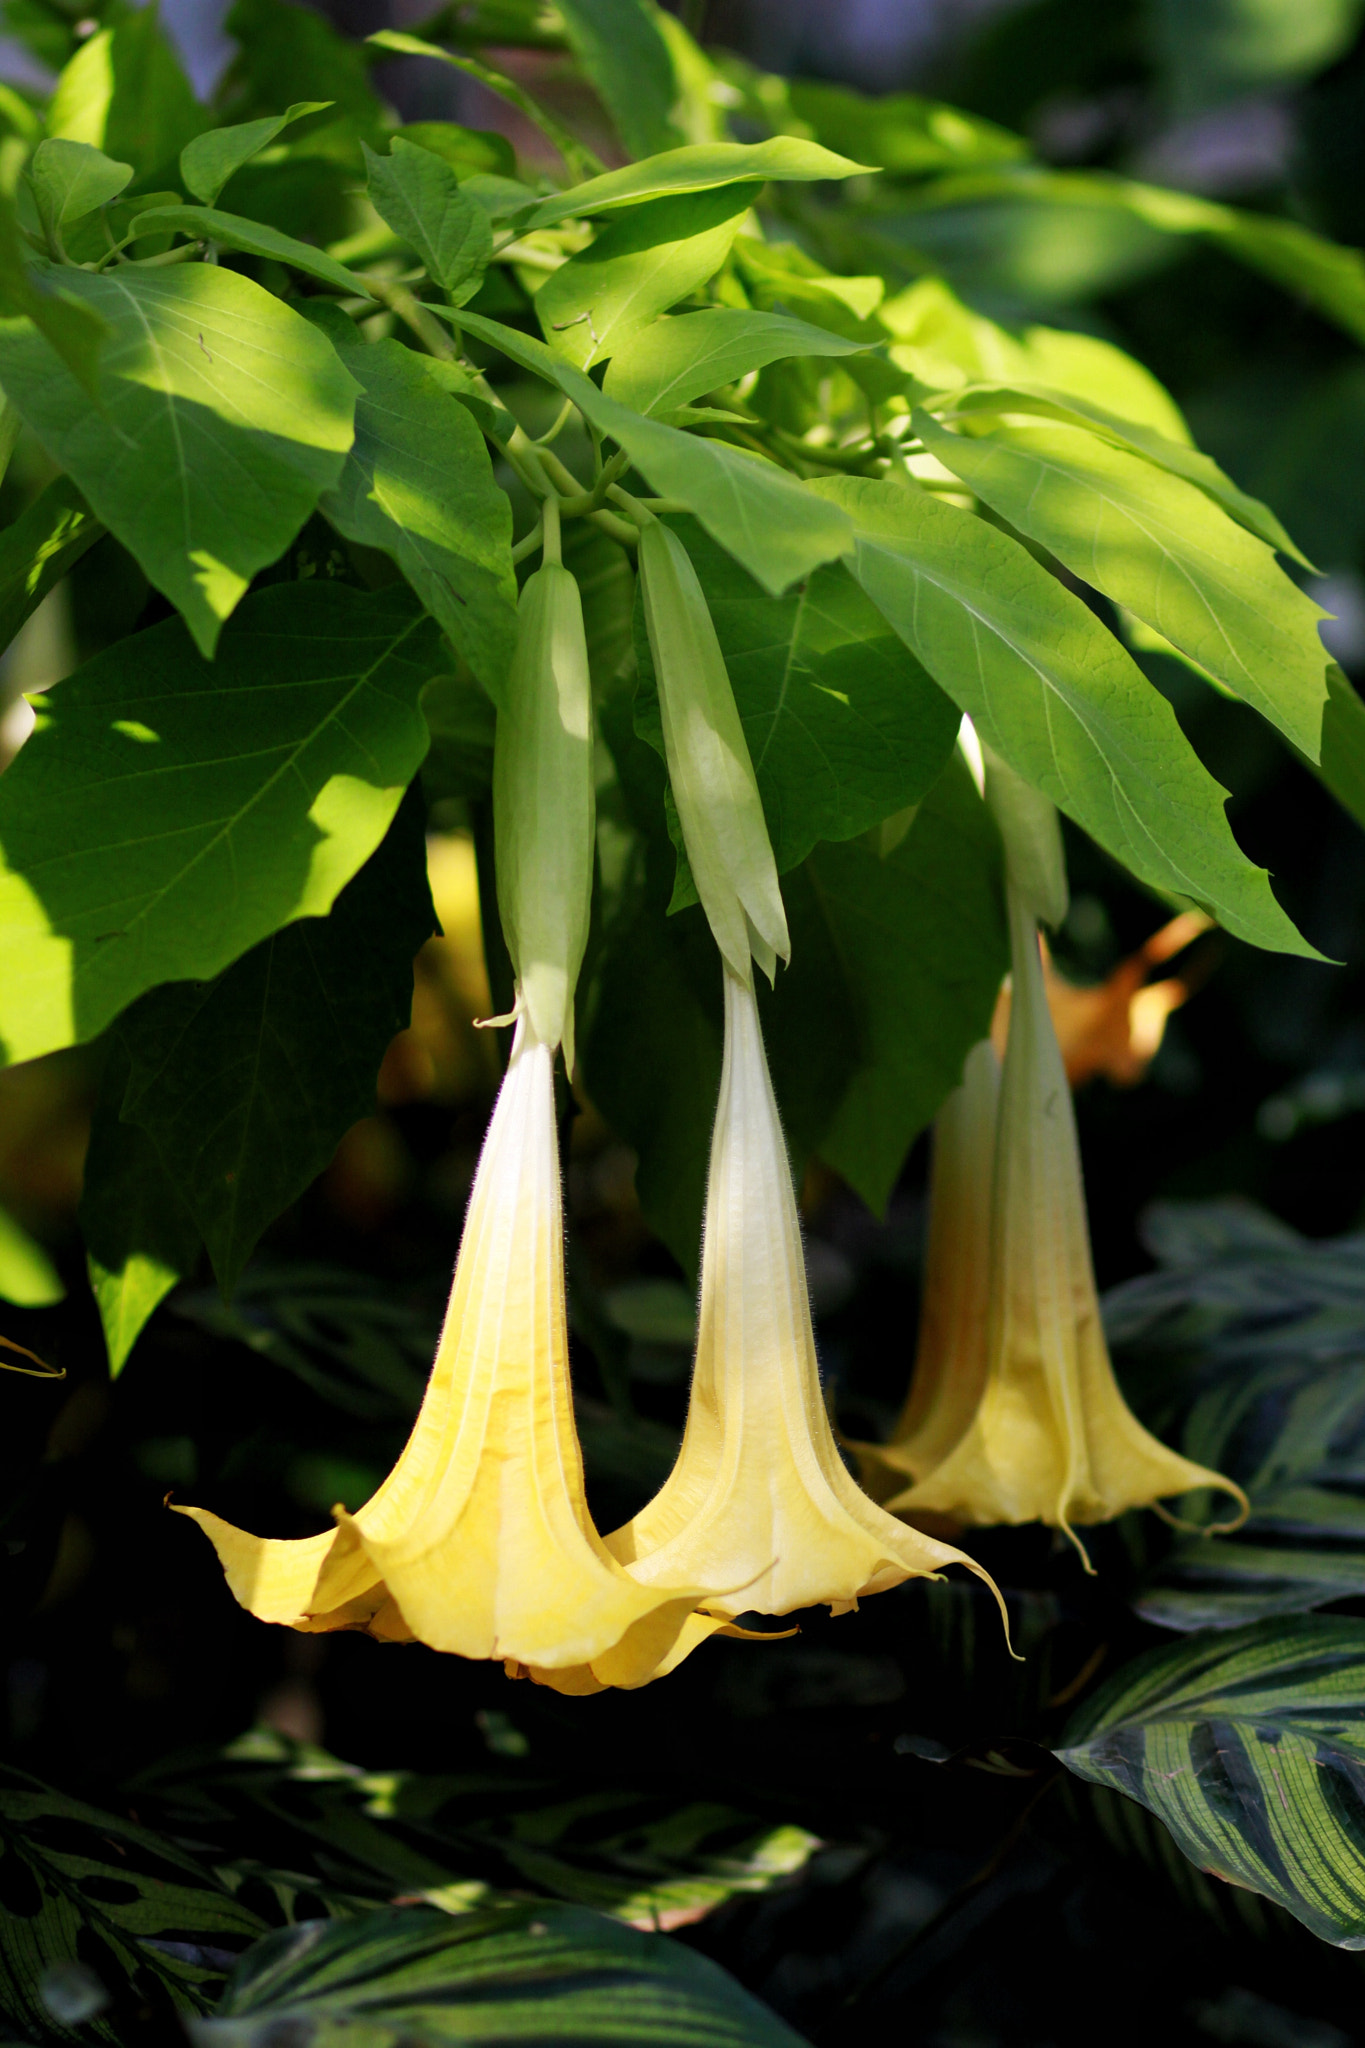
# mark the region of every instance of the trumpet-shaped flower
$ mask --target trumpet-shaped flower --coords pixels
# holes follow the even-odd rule
[[[968,1430],[987,1379],[991,1198],[1001,1066],[990,1039],[980,1041],[966,1057],[962,1082],[942,1106],[934,1126],[929,1227],[915,1368],[907,1400],[886,1444],[854,1443],[865,1485],[881,1501],[932,1470]]]
[[[960,1552],[899,1523],[862,1493],[840,1458],[822,1400],[807,1293],[799,1220],[752,987],[725,971],[725,1052],[707,1195],[697,1351],[685,1436],[674,1470],[655,1500],[606,1542],[636,1580],[653,1586],[681,1580],[709,1588],[704,1606],[716,1615],[758,1611],[779,1615],[820,1602],[844,1612],[863,1596],[959,1562],[986,1579],[979,1566]]]
[[[1071,1094],[1047,1001],[1037,928],[1040,914],[1054,922],[1066,905],[1054,814],[994,761],[986,785],[1005,840],[1013,993],[1000,1093],[992,1199],[986,1376],[967,1425],[926,1474],[887,1504],[899,1513],[941,1513],[978,1524],[1041,1521],[1068,1531],[1196,1489],[1222,1489],[1247,1506],[1235,1483],[1176,1454],[1141,1426],[1122,1399],[1109,1359],[1095,1287]],[[944,1425],[963,1419],[964,1404],[939,1398]]]
[[[697,1596],[661,1579],[648,1586],[629,1577],[605,1548],[588,1515],[568,1377],[561,1196],[552,1093],[552,1054],[523,1015],[476,1174],[446,1319],[428,1389],[407,1446],[378,1492],[352,1516],[338,1509],[336,1529],[301,1541],[249,1535],[200,1508],[183,1507],[213,1541],[235,1598],[258,1618],[310,1632],[356,1627],[384,1640],[420,1642],[473,1659],[501,1658],[573,1691],[642,1684],[670,1667],[719,1623],[693,1615]]]

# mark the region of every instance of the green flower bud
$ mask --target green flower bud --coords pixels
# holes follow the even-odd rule
[[[517,644],[497,722],[493,785],[499,911],[521,1001],[536,1037],[552,1047],[562,1042],[570,1070],[574,1058],[573,997],[588,935],[593,868],[595,816],[590,678],[580,598],[575,578],[557,562],[548,562],[528,578],[520,598]]]
[[[1063,847],[1057,811],[1049,799],[1026,783],[989,749],[982,747],[985,767],[985,796],[1001,834],[1004,846],[1007,879],[1036,921],[1056,930],[1066,918],[1069,896]]]
[[[747,743],[707,603],[689,556],[677,536],[658,519],[648,520],[641,533],[639,559],[645,620],[656,673],[669,778],[697,891],[724,959],[746,986],[751,982],[751,955],[772,979],[778,957],[790,958],[790,942],[773,854]]]

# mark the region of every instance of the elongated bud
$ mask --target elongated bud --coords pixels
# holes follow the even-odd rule
[[[774,859],[747,743],[706,599],[687,552],[675,534],[655,518],[641,532],[639,559],[645,618],[657,681],[669,778],[697,891],[724,959],[744,984],[751,983],[751,955],[772,980],[777,958],[790,958],[790,943]]]
[[[493,778],[498,905],[520,997],[539,1041],[553,1047],[563,1042],[567,1066],[574,1065],[573,1000],[589,929],[595,821],[590,680],[580,597],[574,577],[558,563],[548,562],[527,580],[520,598],[517,644],[497,725]]]
[[[999,828],[1004,845],[1008,880],[1037,922],[1056,930],[1066,918],[1069,896],[1062,840],[1056,809],[1049,799],[1026,783],[992,751],[983,746],[986,800]]]

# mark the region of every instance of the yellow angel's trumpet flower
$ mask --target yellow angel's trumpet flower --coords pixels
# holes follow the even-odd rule
[[[990,1039],[980,1041],[965,1058],[962,1084],[945,1100],[934,1126],[928,1238],[914,1372],[907,1400],[886,1444],[854,1443],[865,1487],[880,1501],[903,1489],[906,1478],[922,1479],[967,1432],[987,1379],[991,1200],[1001,1065]]]
[[[377,1493],[353,1515],[337,1510],[334,1530],[303,1540],[260,1539],[199,1508],[182,1508],[211,1538],[236,1599],[258,1618],[309,1632],[351,1628],[476,1659],[494,1658],[572,1693],[641,1684],[671,1668],[725,1618],[698,1616],[696,1592],[672,1583],[638,1583],[609,1555],[588,1514],[569,1382],[562,1201],[553,1097],[554,1046],[571,1035],[574,990],[587,930],[593,823],[588,669],[577,587],[557,561],[558,525],[546,513],[547,561],[523,592],[518,646],[499,719],[494,759],[500,902],[517,975],[516,1036],[471,1193],[445,1324],[423,1403],[405,1450]]]
[[[1009,1032],[1001,1083],[992,1198],[986,1376],[975,1410],[961,1435],[922,1478],[887,1503],[895,1512],[945,1514],[976,1524],[1043,1522],[1065,1530],[1086,1557],[1073,1526],[1107,1521],[1125,1510],[1203,1488],[1225,1490],[1247,1511],[1245,1496],[1233,1482],[1176,1454],[1145,1430],[1128,1409],[1115,1380],[1103,1332],[1093,1271],[1071,1094],[1047,1001],[1038,937],[1038,921],[1059,922],[1067,904],[1056,812],[998,761],[989,759],[986,792],[1004,838],[1013,984]],[[962,1415],[960,1404],[938,1397],[945,1428]]]
[[[725,1050],[707,1193],[696,1362],[684,1440],[672,1474],[654,1500],[606,1543],[642,1585],[682,1580],[711,1588],[704,1604],[713,1615],[753,1611],[779,1615],[822,1602],[846,1612],[863,1596],[959,1562],[991,1584],[986,1573],[961,1552],[899,1523],[862,1493],[839,1455],[822,1399],[807,1292],[799,1219],[752,987],[726,968],[725,975]]]

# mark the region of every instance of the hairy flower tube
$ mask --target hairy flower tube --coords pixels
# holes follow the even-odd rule
[[[920,1479],[941,1461],[968,1429],[987,1381],[991,1201],[1001,1063],[989,1038],[975,1045],[964,1062],[963,1081],[942,1106],[934,1125],[929,1225],[914,1372],[906,1402],[886,1444],[854,1443],[865,1487],[880,1501],[903,1489],[906,1478]]]
[[[1245,1515],[1245,1497],[1233,1482],[1172,1452],[1141,1425],[1125,1404],[1111,1367],[1095,1287],[1071,1094],[1047,1002],[1038,935],[1039,918],[1056,923],[1065,910],[1065,886],[1055,812],[997,761],[988,765],[987,794],[1004,837],[1013,986],[1009,1033],[1001,1081],[992,1193],[985,1381],[972,1412],[941,1390],[934,1399],[946,1426],[964,1420],[961,1436],[915,1484],[887,1502],[896,1513],[943,1513],[973,1524],[1043,1522],[1065,1530],[1085,1555],[1072,1527],[1106,1521],[1126,1510],[1199,1489],[1220,1489],[1234,1496]]]
[[[675,1467],[659,1494],[631,1522],[607,1537],[607,1546],[641,1584],[694,1583],[708,1588],[705,1607],[716,1615],[752,1611],[779,1615],[820,1602],[845,1612],[863,1596],[959,1562],[990,1583],[987,1574],[964,1554],[898,1522],[861,1492],[838,1453],[821,1394],[795,1198],[752,986],[725,970],[725,1050],[707,1193],[696,1363],[684,1439]]]

